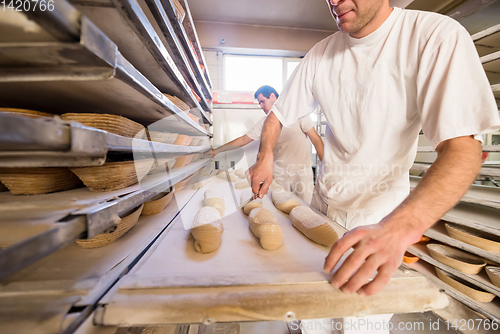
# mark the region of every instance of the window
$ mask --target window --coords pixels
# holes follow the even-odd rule
[[[224,55],[224,90],[236,92],[254,92],[260,87],[264,85],[269,85],[273,87],[280,93],[281,91],[287,79],[288,79],[300,62],[300,58],[289,58],[265,56],[252,56],[230,55]]]

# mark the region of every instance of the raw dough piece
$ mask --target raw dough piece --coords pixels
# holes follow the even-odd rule
[[[262,208],[256,208],[251,211],[248,218],[250,228],[253,233],[260,241],[261,247],[267,250],[275,250],[281,247],[283,243],[283,234],[282,230],[273,214],[265,208],[261,207]]]
[[[281,189],[277,189],[272,191],[271,196],[272,201],[276,208],[288,214],[289,214],[291,210],[297,206],[300,206],[300,204],[297,200],[293,198],[292,194]]]
[[[225,208],[225,204],[224,197],[222,194],[217,191],[216,191],[209,189],[204,194],[204,206],[210,206],[215,208],[219,211],[221,218],[224,214]]]
[[[218,173],[217,177],[224,180],[227,180],[227,173],[223,172],[219,174]],[[237,181],[237,177],[235,175],[231,174],[229,174],[229,178],[231,182],[233,182]]]
[[[250,185],[247,180],[243,180],[245,181],[236,182],[235,187],[237,189],[241,189],[245,188],[250,187]]]
[[[197,190],[202,188],[206,185],[211,181],[212,181],[212,178],[207,178],[207,179],[194,183],[193,188],[193,189]]]
[[[308,238],[317,243],[325,246],[330,247],[340,238],[327,219],[321,216],[308,207],[302,206],[297,206],[290,211],[290,218],[294,227],[304,234]]]
[[[240,178],[242,179],[246,179],[245,170],[243,169],[240,169],[236,170],[234,174]]]
[[[245,214],[248,215],[253,209],[258,208],[263,206],[262,199],[258,198],[253,200],[247,204],[242,208]],[[246,200],[252,196],[252,191],[246,191],[241,195],[240,200],[240,205]]]
[[[205,206],[199,210],[194,219],[191,231],[191,235],[193,236],[195,250],[200,253],[208,253],[213,252],[220,247],[223,230],[223,225],[221,221],[221,216],[218,210],[209,206]]]

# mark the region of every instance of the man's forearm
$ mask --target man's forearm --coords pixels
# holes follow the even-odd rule
[[[429,169],[417,186],[408,197],[390,216],[396,216],[400,215],[406,217],[411,216],[415,219],[405,221],[407,222],[409,231],[414,231],[416,235],[421,235],[438,220],[460,200],[471,184],[480,170],[481,164],[481,143],[471,137],[459,137],[444,142],[437,147],[438,155],[436,160]]]
[[[252,141],[254,141],[249,137],[245,135],[234,139],[234,140],[223,145],[214,150],[214,155],[224,152],[236,149],[245,145]]]

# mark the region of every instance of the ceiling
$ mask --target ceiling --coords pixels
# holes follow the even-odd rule
[[[329,11],[325,0],[212,0],[188,0],[191,12],[194,20],[199,21],[220,22],[253,25],[287,27],[304,29],[331,31],[337,31],[336,25]],[[391,6],[405,7],[413,1],[410,0],[390,0]]]

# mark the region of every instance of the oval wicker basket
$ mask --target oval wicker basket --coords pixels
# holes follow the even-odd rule
[[[174,168],[179,168],[187,165],[191,163],[195,155],[193,154],[190,155],[178,157],[176,158],[176,162],[173,167]]]
[[[89,167],[83,167],[71,168],[71,171],[77,175],[83,182],[89,190],[96,192],[102,192],[122,189],[137,183],[148,173],[151,168],[154,161],[153,159],[144,159],[144,160],[113,162],[108,162],[101,166]],[[140,175],[138,179],[137,173]]]
[[[171,170],[174,166],[176,162],[176,159],[172,158],[160,158],[156,159],[149,173],[149,175],[151,175],[163,172],[167,172]]]
[[[174,145],[189,146],[191,142],[193,139],[194,138],[186,135],[183,135],[179,134],[176,139],[174,143],[173,143]]]
[[[43,194],[71,189],[81,185],[81,181],[66,167],[35,167],[33,168],[0,168],[0,181],[12,194],[21,195],[32,195]]]
[[[441,280],[460,292],[475,300],[479,302],[485,303],[489,303],[495,298],[494,294],[487,292],[456,276],[446,273],[439,268],[435,268],[437,275]]]
[[[79,239],[75,241],[80,247],[88,249],[102,247],[111,244],[117,240],[135,226],[138,221],[144,207],[144,203],[138,207],[128,212],[124,216],[118,224],[115,229],[108,233],[103,233],[98,235],[93,238],[89,239]]]
[[[173,197],[174,193],[172,188],[169,193],[165,194],[166,193],[161,193],[155,196],[148,201],[144,203],[144,208],[142,212],[142,215],[147,216],[159,214],[161,212],[166,208],[171,201]]]
[[[486,268],[486,272],[492,283],[496,286],[500,288],[500,267],[491,266],[487,266]]]
[[[178,136],[178,134],[177,133],[173,133],[154,131],[148,131],[150,140],[154,142],[156,142],[168,144],[174,144]]]
[[[428,251],[435,260],[464,273],[469,274],[478,274],[486,264],[481,258],[468,253],[449,246],[437,244],[428,244],[427,247]]]
[[[181,191],[191,180],[193,178],[194,174],[191,175],[175,184],[174,186],[175,190],[175,192]]]
[[[184,102],[180,99],[178,97],[166,94],[164,94],[168,99],[182,111],[186,113],[188,113],[189,112],[191,108]]]
[[[55,115],[48,113],[31,110],[26,109],[10,108],[0,108],[0,112],[3,112],[16,114],[32,118],[33,118],[54,117]]]
[[[450,237],[474,246],[491,252],[500,253],[500,237],[492,234],[481,231],[468,227],[449,223],[445,223],[445,227]]]
[[[145,130],[144,126],[127,118],[121,116],[108,114],[86,113],[68,113],[61,115],[62,120],[75,121],[87,126],[92,127],[106,131],[110,133],[133,138],[141,131]]]

